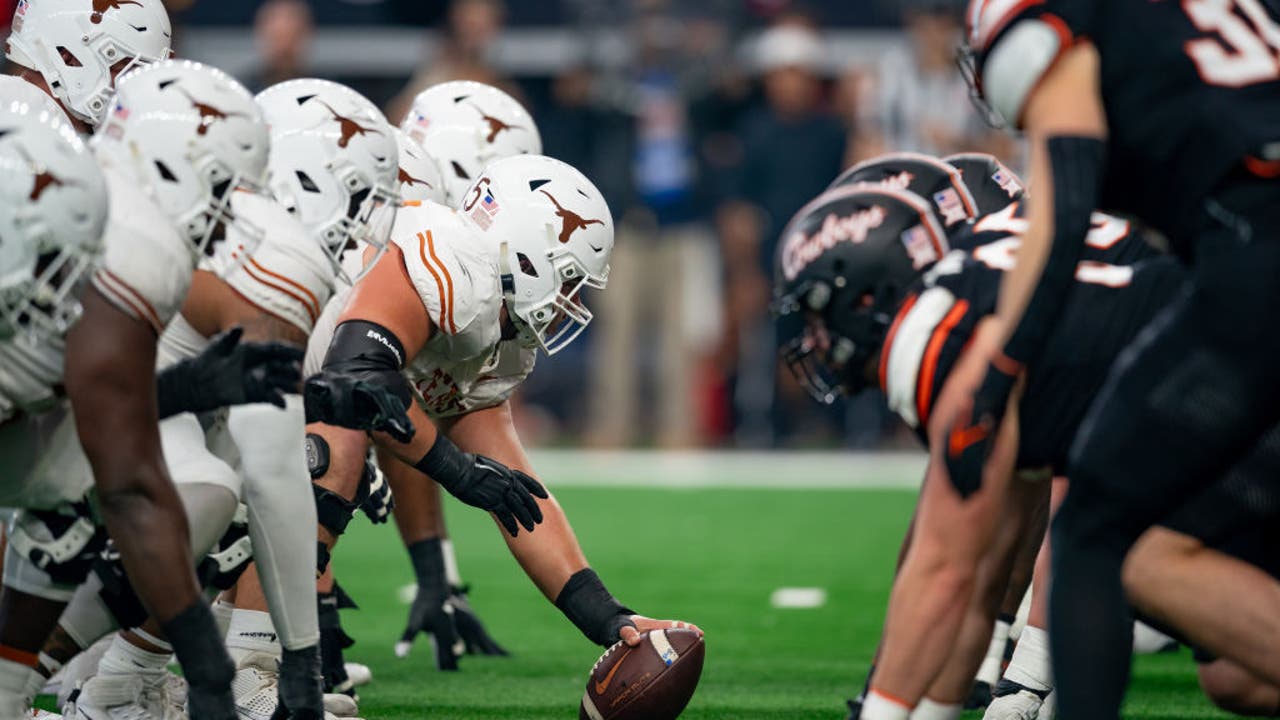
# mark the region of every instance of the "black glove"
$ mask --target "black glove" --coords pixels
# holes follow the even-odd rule
[[[947,443],[944,453],[946,467],[950,480],[961,497],[966,499],[981,487],[983,471],[994,445],[1012,390],[1017,379],[1017,369],[1008,372],[991,363],[981,384],[975,392],[971,410],[960,415],[946,432]]]
[[[517,536],[519,525],[532,532],[536,524],[542,522],[543,515],[534,497],[545,499],[550,496],[539,482],[523,472],[509,468],[494,460],[485,456],[462,452],[444,434],[438,434],[432,448],[415,466],[464,503],[493,513],[511,536]]]
[[[395,506],[393,494],[389,484],[383,474],[372,460],[366,458],[364,474],[368,479],[368,494],[361,502],[359,508],[373,524],[381,524],[387,522]]]
[[[244,330],[237,327],[222,334],[198,356],[184,360],[161,371],[157,377],[157,395],[161,419],[184,412],[198,413],[232,405],[259,403],[269,403],[281,408],[285,407],[284,394],[297,392],[301,377],[302,349],[278,343],[239,342]]]
[[[431,637],[437,669],[445,671],[455,671],[459,669],[458,661],[465,648],[459,636],[454,621],[453,609],[444,593],[419,585],[417,594],[411,607],[407,624],[395,651],[398,657],[405,657],[418,632]]]
[[[385,432],[401,443],[407,443],[412,439],[415,429],[407,414],[406,404],[389,389],[351,376],[322,372],[305,380],[303,392],[307,423],[318,422],[340,427],[368,431]]]
[[[496,642],[489,634],[474,610],[470,607],[466,597],[467,587],[453,587],[447,602],[453,609],[454,624],[458,634],[465,645],[467,654],[505,657],[511,654]]]

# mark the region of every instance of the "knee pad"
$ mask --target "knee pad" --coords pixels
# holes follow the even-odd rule
[[[313,433],[307,433],[305,439],[306,458],[309,474],[314,481],[327,473],[330,463],[330,451],[327,441],[320,435]]]
[[[74,587],[80,584],[87,576],[98,554],[106,543],[106,533],[94,520],[87,501],[83,500],[74,503],[65,503],[55,510],[22,510],[15,514],[8,538],[9,547],[33,566],[48,575],[54,584]]]
[[[253,558],[252,545],[248,530],[247,507],[240,505],[231,523],[221,538],[197,566],[197,575],[203,587],[226,590],[234,586]]]
[[[139,626],[146,620],[148,614],[136,593],[125,571],[118,552],[112,542],[108,543],[93,566],[93,573],[103,585],[98,596],[121,628],[130,628]]]

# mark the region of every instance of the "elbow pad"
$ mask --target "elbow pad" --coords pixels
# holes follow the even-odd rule
[[[1074,283],[1075,271],[1083,251],[1085,239],[1090,229],[1092,214],[1097,204],[1105,161],[1106,142],[1096,138],[1073,136],[1054,136],[1047,140],[1053,184],[1053,233],[1049,255],[1042,273],[1021,320],[1009,339],[1004,352],[1011,359],[1025,365],[1032,363],[1042,347]]]
[[[351,320],[340,323],[336,328],[322,367],[321,375],[335,375],[363,381],[388,389],[408,408],[413,400],[413,390],[401,372],[406,362],[404,346],[393,333],[379,324],[361,320]]]

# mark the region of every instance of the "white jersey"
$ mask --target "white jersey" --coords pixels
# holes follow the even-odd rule
[[[65,343],[60,339],[35,347],[16,339],[0,343],[0,406],[7,421],[20,410],[26,416],[0,426],[0,443],[5,467],[0,495],[0,504],[17,507],[50,508],[62,501],[79,499],[92,484],[92,474],[77,437],[73,419],[58,391],[63,376]],[[137,183],[125,173],[104,163],[103,170],[110,196],[108,221],[103,236],[104,252],[91,278],[92,286],[121,311],[150,325],[158,335],[182,307],[196,261],[192,246],[177,232],[169,218],[137,187]]]
[[[311,334],[322,310],[332,294],[336,277],[331,264],[320,245],[293,216],[271,197],[238,191],[233,197],[232,209],[237,218],[263,232],[262,241],[249,256],[244,255],[245,239],[239,236],[239,226],[232,226],[224,245],[214,259],[203,262],[200,267],[218,275],[240,296],[264,312],[291,324],[307,335]],[[165,367],[182,359],[193,357],[205,349],[212,340],[201,335],[180,314],[162,334],[158,351],[158,367]]]
[[[501,339],[500,316],[502,297],[496,253],[453,209],[431,202],[402,207],[397,214],[391,240],[402,251],[405,268],[436,330],[420,352],[408,361],[404,374],[419,393],[419,404],[433,418],[449,417],[497,405],[506,400],[534,368],[535,351]],[[318,373],[340,315],[351,293],[343,290],[329,303],[308,347],[305,374]]]
[[[158,336],[180,310],[189,288],[197,258],[192,244],[181,236],[172,222],[146,194],[138,190],[136,180],[104,161],[102,167],[110,197],[108,222],[104,234],[104,255],[92,278],[93,286],[122,312],[150,324]]]
[[[159,334],[180,308],[189,286],[194,259],[189,243],[183,240],[157,206],[136,189],[136,184],[124,174],[104,165],[110,199],[108,223],[104,231],[104,252],[92,277],[92,285],[114,305],[131,316],[144,320]],[[46,411],[58,403],[63,375],[65,344],[64,339],[49,340],[38,346],[20,337],[0,342],[0,422],[20,412],[31,414]]]

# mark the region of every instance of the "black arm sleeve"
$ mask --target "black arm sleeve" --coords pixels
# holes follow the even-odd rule
[[[390,390],[408,407],[413,399],[412,388],[400,372],[405,364],[405,351],[401,342],[392,332],[379,324],[361,320],[350,320],[338,324],[322,365],[322,375],[339,375],[367,381]]]
[[[1096,138],[1065,136],[1055,136],[1046,140],[1053,182],[1054,219],[1050,252],[1040,278],[1022,317],[1005,347],[1004,354],[1024,366],[1034,361],[1042,348],[1073,285],[1076,268],[1082,254],[1085,240],[1091,225],[1091,217],[1097,203],[1105,157],[1105,142]]]

